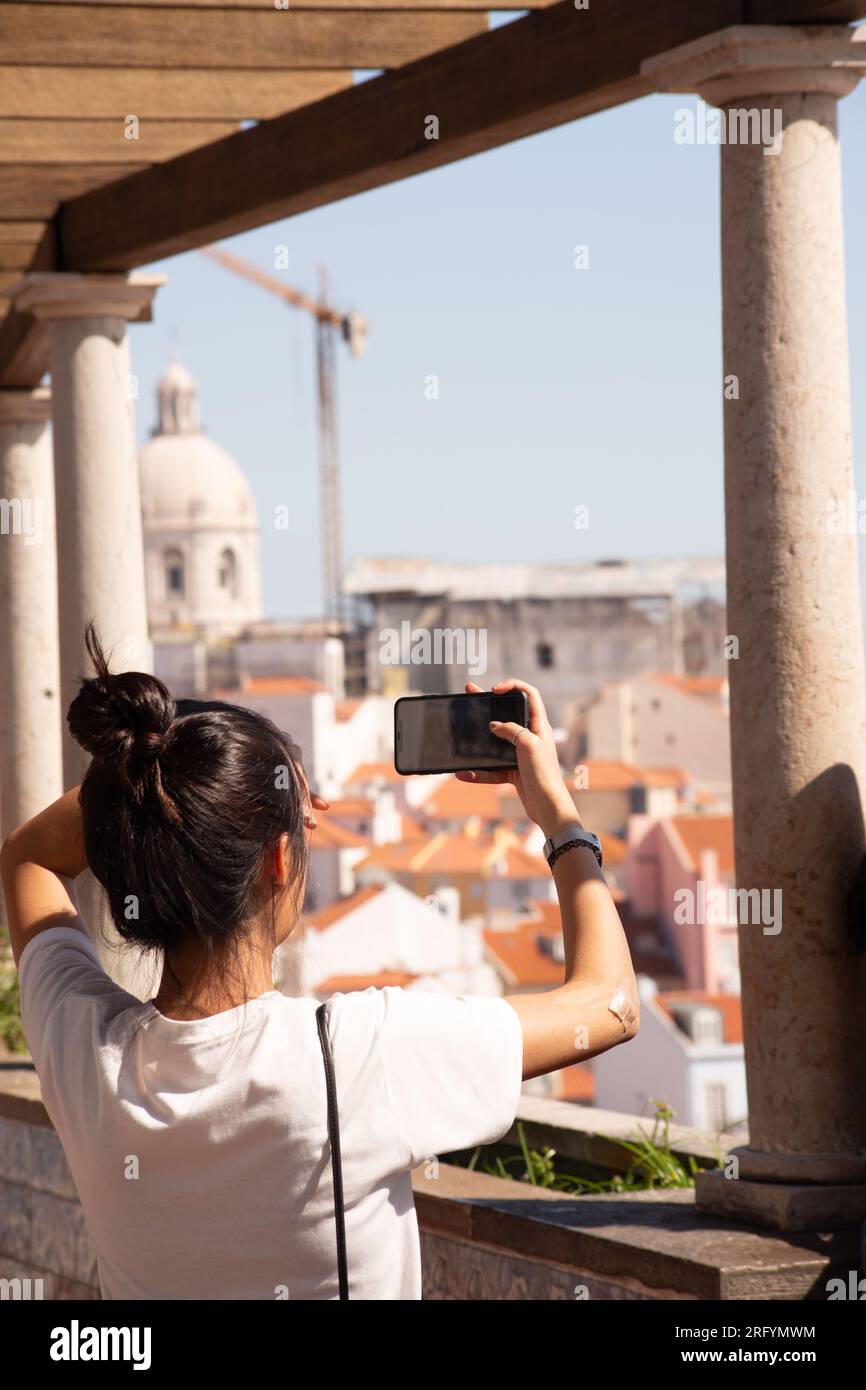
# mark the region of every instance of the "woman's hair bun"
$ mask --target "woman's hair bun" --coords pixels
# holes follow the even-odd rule
[[[79,692],[70,704],[67,721],[70,732],[81,747],[95,758],[112,762],[132,782],[137,782],[146,768],[163,750],[176,713],[175,702],[165,685],[154,676],[140,672],[111,673],[93,623],[89,622],[85,634],[86,647],[95,671],[95,676],[82,679]]]

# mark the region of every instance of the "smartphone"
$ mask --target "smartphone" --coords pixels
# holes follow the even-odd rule
[[[399,698],[394,707],[394,733],[395,769],[403,775],[472,770],[500,770],[517,766],[516,751],[511,743],[493,735],[488,726],[492,720],[518,723],[526,727],[530,721],[528,701],[524,691],[517,690],[501,694],[484,692],[473,694],[408,696]]]

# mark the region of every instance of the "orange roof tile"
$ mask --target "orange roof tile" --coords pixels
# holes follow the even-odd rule
[[[353,819],[370,818],[374,810],[374,803],[370,798],[355,797],[353,798],[337,798],[329,802],[328,815],[338,819],[342,818]]]
[[[316,995],[362,991],[372,987],[381,989],[389,986],[406,987],[419,977],[410,973],[391,971],[384,971],[374,975],[360,975],[332,976],[315,986]]]
[[[418,871],[415,861],[420,851],[432,844],[430,840],[423,841],[413,841],[406,843],[392,843],[375,846],[367,856],[354,866],[356,873],[369,868],[375,868],[396,873],[410,873]]]
[[[595,1100],[596,1088],[595,1077],[591,1069],[584,1064],[575,1064],[566,1068],[561,1069],[559,1073],[560,1083],[560,1098],[566,1102],[590,1104]]]
[[[602,833],[599,837],[601,844],[603,861],[604,865],[622,863],[625,859],[627,850],[623,840],[613,835]]]
[[[401,818],[402,837],[404,842],[412,842],[427,841],[429,838],[428,832],[413,818],[404,814]]]
[[[677,787],[685,785],[691,780],[690,776],[683,768],[667,766],[652,767],[631,765],[623,761],[594,759],[584,759],[578,766],[584,770],[583,780],[587,782],[587,787],[578,786],[574,789],[579,800],[581,793],[597,791],[628,790],[634,786],[666,786]]]
[[[591,759],[583,759],[579,766],[581,773],[581,782],[586,782],[586,786],[575,787],[578,797],[583,792],[619,790],[628,790],[639,782],[638,770],[623,761]]]
[[[717,701],[721,699],[723,688],[727,682],[725,677],[707,676],[681,676],[670,673],[655,673],[653,679],[687,694]]]
[[[319,931],[327,929],[384,891],[384,885],[369,885],[358,890],[348,897],[339,899],[304,917],[304,923]]]
[[[335,820],[328,820],[328,812],[318,812],[316,829],[311,833],[311,850],[319,849],[364,848],[369,846],[371,842],[368,836],[362,836]]]
[[[687,786],[692,780],[691,774],[683,768],[674,766],[643,766],[639,770],[648,786],[662,787],[666,786],[677,788]]]
[[[398,782],[406,780],[396,769],[392,762],[376,762],[362,763],[355,768],[351,775],[345,779],[346,785],[352,786],[380,780]]]
[[[322,684],[308,677],[287,675],[288,676],[268,676],[248,677],[243,686],[243,693],[261,695],[276,694],[295,695],[315,693],[326,689]]]
[[[741,996],[733,994],[713,994],[703,991],[678,990],[657,993],[655,1001],[669,1017],[673,1018],[672,1006],[678,1003],[689,1003],[703,1005],[717,1009],[723,1014],[723,1036],[725,1043],[743,1043],[743,1034]]]
[[[691,861],[691,869],[698,871],[700,855],[704,850],[713,850],[718,854],[719,870],[723,873],[734,873],[734,852],[733,823],[731,814],[685,814],[672,817],[670,822],[679,836]]]
[[[527,819],[515,788],[509,783],[499,784],[467,783],[452,777],[436,786],[418,808],[425,816],[439,820],[466,819],[477,816],[484,820]]]
[[[560,925],[553,929],[535,920],[515,924],[506,928],[488,928],[483,931],[483,941],[489,955],[493,957],[507,983],[514,987],[543,987],[561,985],[564,979],[564,964],[555,960],[550,952],[544,950],[541,942],[555,942],[561,931]]]

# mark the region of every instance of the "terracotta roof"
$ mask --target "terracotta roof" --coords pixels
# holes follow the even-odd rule
[[[640,782],[636,768],[622,761],[591,759],[583,759],[579,766],[588,784],[584,787],[575,787],[578,797],[581,792],[601,790],[627,790]]]
[[[594,1101],[596,1090],[595,1077],[591,1069],[585,1064],[575,1064],[561,1070],[559,1074],[561,1087],[560,1098],[566,1102],[590,1104]]]
[[[436,786],[417,809],[424,815],[436,820],[468,819],[476,816],[483,820],[526,819],[526,814],[521,804],[515,788],[510,784],[467,783],[452,777]]]
[[[687,784],[691,779],[689,773],[682,768],[667,766],[648,767],[629,764],[623,761],[590,759],[584,759],[578,766],[585,769],[588,783],[586,787],[574,787],[578,800],[581,793],[597,791],[628,790],[634,786],[664,786],[677,787]]]
[[[318,931],[322,931],[332,926],[384,891],[384,885],[369,885],[360,889],[348,897],[339,899],[304,917],[304,923]]]
[[[726,677],[704,676],[681,676],[670,673],[657,673],[652,677],[657,681],[687,694],[711,700],[717,702],[721,700],[723,688],[727,683]]]
[[[664,1012],[673,1020],[672,1006],[678,1003],[698,1004],[717,1009],[721,1012],[723,1020],[723,1036],[725,1043],[743,1043],[741,996],[734,994],[715,995],[704,991],[676,990],[655,995],[655,1001]]]
[[[402,837],[403,842],[412,842],[427,841],[429,837],[428,833],[413,817],[403,814],[401,818]]]
[[[351,786],[381,780],[395,782],[401,782],[406,780],[396,769],[391,762],[382,761],[359,764],[345,780],[346,785]]]
[[[685,814],[672,817],[670,823],[678,834],[688,854],[692,870],[699,871],[700,854],[706,850],[717,852],[720,872],[729,874],[734,872],[734,854],[733,823],[731,814]]]
[[[289,676],[270,676],[248,677],[243,686],[242,693],[263,695],[272,694],[301,695],[323,691],[325,687],[320,683],[308,677],[287,675]]]
[[[363,836],[341,824],[339,820],[328,820],[329,812],[318,812],[316,829],[311,834],[311,850],[334,848],[367,848],[371,843],[369,836]]]
[[[647,786],[680,788],[692,782],[692,776],[686,769],[676,766],[643,766],[639,770]]]
[[[549,872],[543,858],[527,852],[514,836],[497,834],[491,836],[452,834],[442,831],[432,837],[412,840],[408,843],[379,845],[355,867],[357,872],[372,867],[408,874],[417,873],[444,875],[474,875],[485,879],[499,877],[514,879],[546,878]]]
[[[362,991],[372,987],[381,989],[387,986],[405,987],[415,981],[418,977],[410,973],[391,971],[385,971],[372,975],[362,975],[332,976],[315,986],[316,995],[328,995],[339,992],[344,993]]]
[[[599,836],[602,850],[603,864],[620,864],[626,859],[627,848],[623,840],[613,835],[603,833]]]
[[[356,873],[368,868],[377,868],[392,872],[410,873],[420,871],[420,866],[415,866],[419,852],[429,847],[432,842],[428,838],[425,842],[415,841],[397,844],[393,843],[375,846],[367,856],[354,866]]]
[[[355,797],[353,798],[337,798],[329,802],[328,816],[338,819],[343,818],[352,819],[371,818],[374,811],[374,803],[370,798]]]
[[[561,933],[561,927],[558,922],[554,928],[535,919],[504,928],[483,930],[483,940],[489,955],[493,956],[507,983],[514,987],[550,987],[563,984],[564,979],[564,962],[555,960],[550,951],[545,951],[542,943],[554,943]]]

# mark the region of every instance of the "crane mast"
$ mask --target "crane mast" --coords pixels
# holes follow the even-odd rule
[[[276,295],[289,305],[310,313],[315,318],[317,383],[317,411],[319,446],[320,546],[323,610],[326,621],[332,632],[341,632],[344,618],[341,495],[336,410],[336,338],[338,331],[356,358],[362,356],[366,346],[367,325],[362,316],[354,312],[341,314],[330,305],[327,278],[324,268],[319,271],[319,299],[314,299],[221,247],[201,248],[208,257],[266,291]]]

